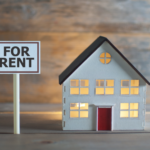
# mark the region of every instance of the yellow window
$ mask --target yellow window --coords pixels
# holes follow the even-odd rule
[[[100,59],[101,63],[105,64],[105,59]]]
[[[70,111],[70,117],[73,118],[78,118],[79,116],[79,112],[77,111]]]
[[[131,80],[131,86],[139,86],[139,80]]]
[[[80,93],[81,95],[85,95],[89,94],[89,88],[80,88]]]
[[[100,58],[105,58],[105,53],[102,53],[100,56]]]
[[[130,109],[138,109],[138,103],[130,103]]]
[[[125,87],[123,86],[129,87],[129,80],[121,80],[121,86],[122,86]]]
[[[131,90],[130,94],[133,95],[138,95],[139,93],[139,88],[131,88]]]
[[[106,59],[106,64],[108,64],[111,60],[112,59]]]
[[[137,118],[138,116],[138,111],[130,111],[130,117],[132,117]]]
[[[70,88],[70,94],[75,95],[79,94],[79,88]]]
[[[129,104],[127,103],[122,103],[120,104],[120,108],[121,110],[125,109],[129,109]]]
[[[70,80],[70,86],[79,86],[79,80],[77,80],[73,79],[75,80]]]
[[[70,103],[70,110],[78,110],[79,108],[79,103]]]
[[[80,111],[80,118],[88,118],[88,111]]]
[[[89,86],[89,80],[81,80],[80,83],[81,86]]]
[[[114,86],[114,80],[106,80],[106,86]]]
[[[96,80],[96,86],[104,86],[104,80]]]
[[[105,94],[110,95],[114,94],[114,88],[105,88]]]
[[[129,93],[129,88],[121,88],[121,95],[128,95]]]
[[[106,58],[110,58],[112,56],[108,53],[106,53]]]
[[[84,110],[88,109],[88,103],[80,103],[80,110]]]
[[[103,95],[104,93],[104,88],[96,88],[96,95]]]
[[[121,118],[125,118],[129,117],[129,112],[127,111],[120,111],[120,116]]]

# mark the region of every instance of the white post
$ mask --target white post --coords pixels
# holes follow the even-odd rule
[[[14,116],[14,134],[20,134],[20,74],[13,74],[13,102]]]

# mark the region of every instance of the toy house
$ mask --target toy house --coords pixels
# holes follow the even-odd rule
[[[59,84],[62,84],[62,94],[63,92],[62,101],[62,124],[63,130],[97,130],[95,131],[104,130],[144,130],[145,121],[146,89],[146,83],[150,85],[149,81],[130,63],[127,59],[107,38],[100,36],[82,53],[71,63],[69,67],[60,74],[59,79]]]

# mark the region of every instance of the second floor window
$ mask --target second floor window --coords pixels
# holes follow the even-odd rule
[[[95,94],[98,95],[113,95],[114,93],[114,80],[96,80],[96,87]]]
[[[121,80],[121,95],[130,95],[128,94],[133,95],[138,95],[139,93],[139,80]]]
[[[79,80],[75,79],[71,79],[73,80],[70,80],[70,94],[73,95],[80,95],[78,94],[83,95],[88,95],[89,93],[89,80],[83,80],[85,79],[80,80],[80,84],[79,85]]]

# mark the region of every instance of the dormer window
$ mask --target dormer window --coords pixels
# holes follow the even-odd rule
[[[100,62],[104,64],[106,64],[110,63],[111,59],[111,55],[110,54],[106,52],[105,54],[105,52],[101,54],[100,57]]]

